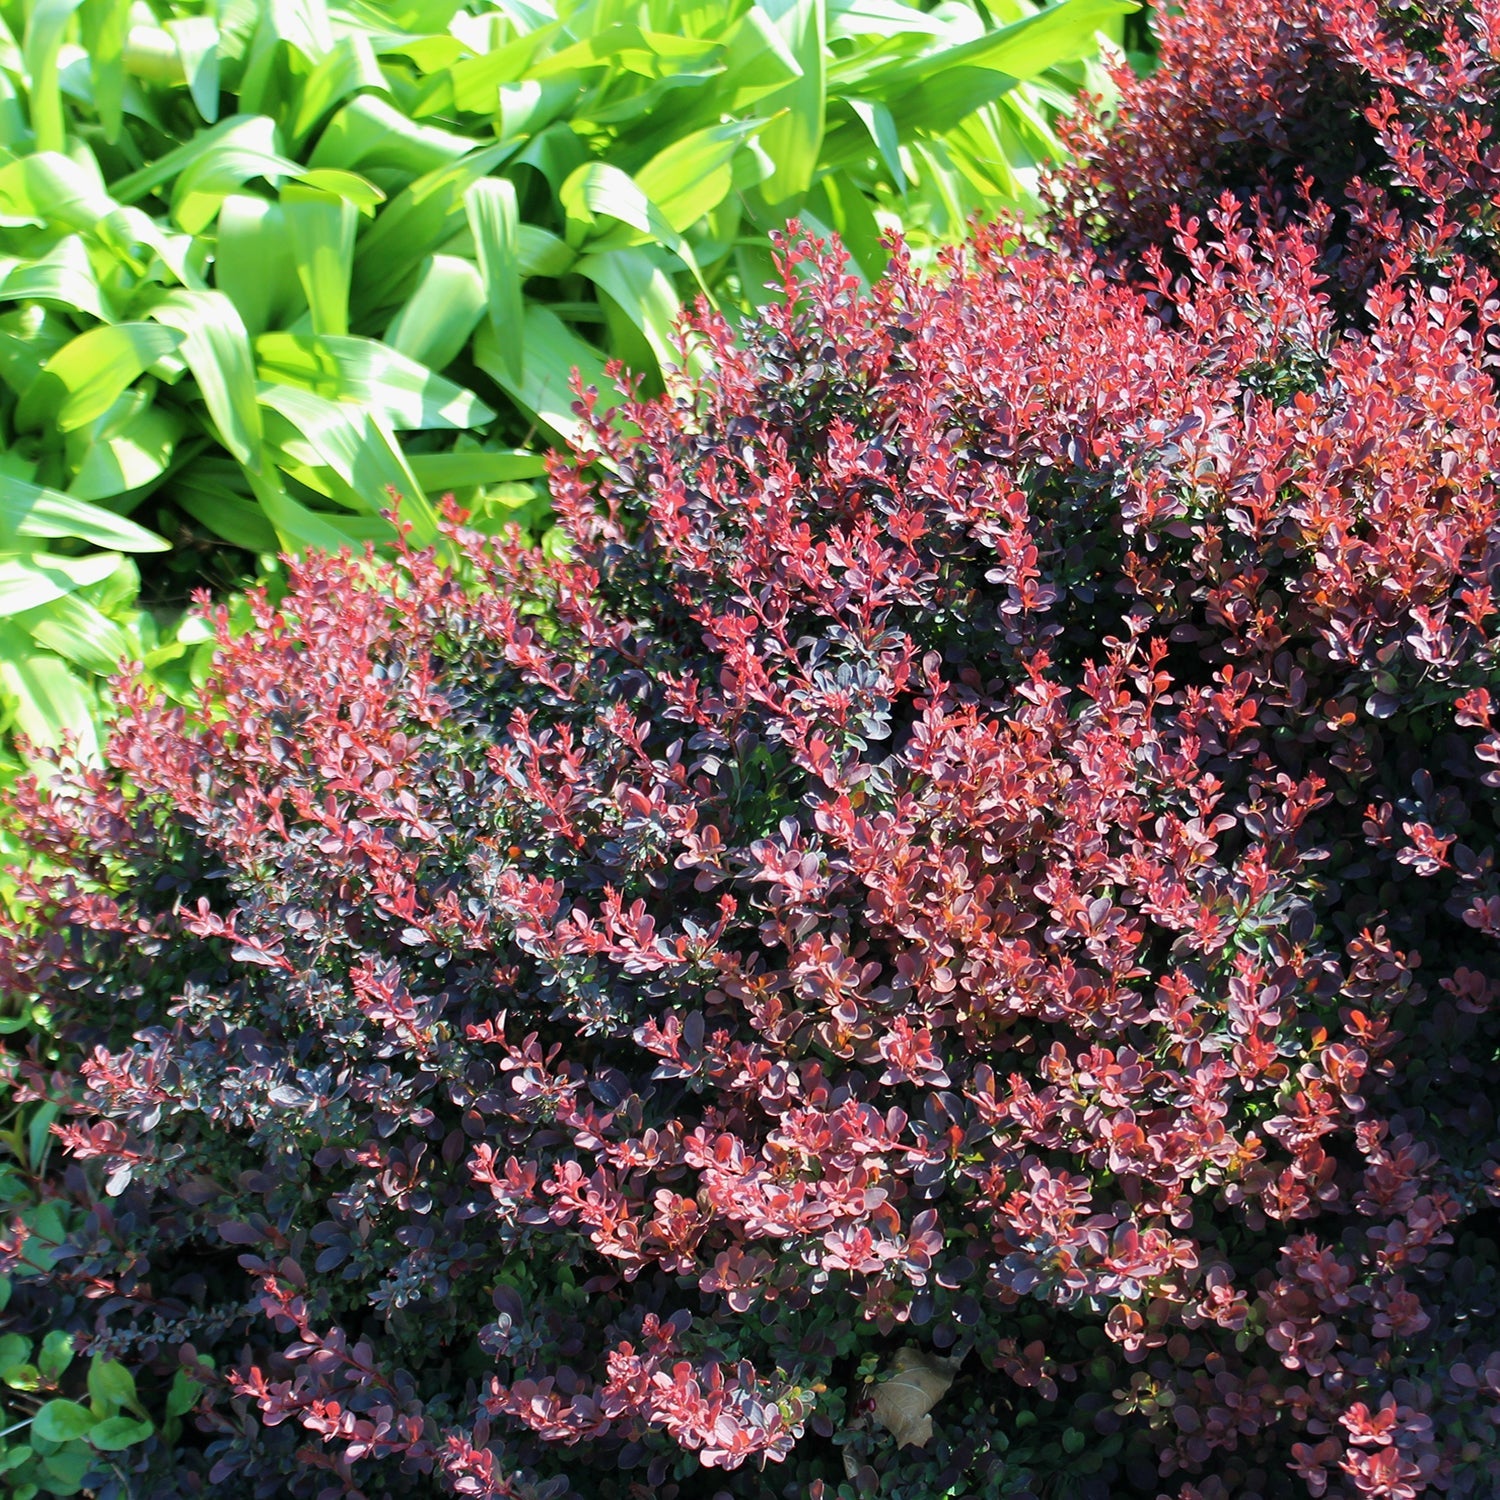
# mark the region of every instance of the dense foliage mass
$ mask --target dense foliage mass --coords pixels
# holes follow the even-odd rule
[[[817,242],[784,249],[785,296],[740,341],[705,312],[695,342],[708,374],[607,414],[587,395],[578,461],[551,474],[566,558],[447,522],[439,549],[306,560],[242,631],[217,616],[217,667],[191,714],[136,686],[101,770],[69,770],[15,800],[15,821],[48,858],[0,949],[10,995],[49,1004],[79,1061],[79,1083],[13,1057],[22,1090],[76,1101],[57,1129],[69,1163],[37,1174],[56,1232],[10,1231],[11,1311],[24,1337],[67,1329],[184,1429],[113,1453],[121,1495],[867,1496],[1486,1497],[1500,1488],[1500,693],[1500,414],[1493,371],[1500,303],[1464,180],[1452,173],[1454,235],[1431,257],[1402,251],[1426,218],[1387,182],[1401,213],[1360,303],[1339,271],[1345,208],[1250,202],[1261,164],[1255,140],[1217,162],[1208,217],[1152,242],[1122,198],[1051,249],[995,227],[927,279],[901,254],[873,292]],[[938,1391],[926,1445],[899,1448],[871,1374]],[[1166,46],[1166,77],[1127,91],[1126,118],[1169,93],[1187,61]],[[1480,4],[1459,11],[1432,67],[1486,33]],[[1417,39],[1406,5],[1371,20],[1390,49]],[[1224,9],[1197,4],[1174,27],[1223,28]]]
[[[1324,259],[1343,311],[1357,314],[1371,285],[1400,264],[1432,271],[1458,254],[1500,270],[1494,215],[1500,172],[1493,131],[1500,122],[1500,7],[1488,0],[1247,0],[1233,4],[1200,2],[1156,13],[1161,66],[1145,81],[1124,75],[1121,107],[1107,128],[1085,117],[1069,137],[1082,159],[1080,169],[1065,173],[1054,203],[1093,235],[1135,255],[1167,241],[1174,218],[1206,213],[1227,190],[1241,202],[1258,200],[1284,215],[1312,199],[1334,211]]]
[[[7,0],[0,8],[0,489],[15,497],[0,513],[0,704],[34,742],[92,736],[98,688],[126,655],[164,666],[185,647],[134,608],[139,577],[117,553],[92,553],[99,505],[155,528],[143,602],[174,621],[195,584],[221,589],[275,551],[389,540],[387,487],[420,537],[435,536],[435,502],[453,490],[482,523],[545,521],[539,448],[571,430],[569,370],[599,374],[610,356],[657,382],[681,296],[705,292],[730,314],[761,299],[770,264],[766,233],[795,214],[842,237],[872,278],[884,268],[877,213],[928,242],[959,239],[967,215],[1030,199],[1039,163],[1059,152],[1052,120],[1095,75],[1096,28],[1117,23],[1131,0],[951,0],[933,9],[908,0],[731,0],[702,6],[677,0],[375,0],[237,0],[205,9],[197,0]],[[9,509],[48,511],[46,530],[13,525]]]

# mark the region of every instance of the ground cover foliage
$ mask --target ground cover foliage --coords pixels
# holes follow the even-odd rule
[[[922,242],[952,242],[968,216],[1034,198],[1037,164],[1059,152],[1052,121],[1084,82],[1099,86],[1096,33],[1134,8],[1127,0],[1026,1],[796,0],[792,3],[570,0],[461,6],[457,1],[238,0],[221,5],[98,0],[18,0],[0,7],[0,487],[0,698],[32,741],[95,740],[100,688],[124,656],[147,661],[169,687],[189,685],[197,644],[172,630],[195,585],[224,590],[277,550],[389,540],[388,490],[420,539],[435,536],[436,502],[451,490],[481,516],[544,524],[541,449],[571,431],[569,370],[599,378],[608,357],[657,382],[680,299],[704,292],[733,314],[759,299],[770,267],[764,234],[797,213],[841,235],[870,278],[884,266],[876,214],[902,221]]]
[[[28,1340],[62,1329],[126,1374],[146,1419],[181,1424],[110,1455],[117,1494],[676,1496],[1484,1497],[1500,1486],[1500,952],[1496,288],[1479,139],[1500,7],[1358,9],[1317,36],[1367,110],[1362,184],[1322,162],[1303,202],[1265,175],[1277,91],[1265,88],[1258,130],[1210,132],[1256,79],[1286,80],[1307,55],[1308,13],[1290,6],[1232,38],[1243,8],[1197,3],[1163,24],[1162,72],[1124,89],[1123,126],[1149,117],[1177,158],[1085,124],[1054,245],[993,226],[927,276],[902,252],[871,291],[827,244],[783,246],[784,295],[739,337],[706,311],[693,338],[703,369],[653,401],[579,403],[580,452],[550,475],[566,556],[444,521],[440,549],[304,560],[241,628],[220,611],[212,676],[192,713],[134,685],[102,770],[74,769],[13,799],[13,822],[47,856],[0,948],[11,997],[48,1006],[77,1071],[9,1057],[22,1098],[69,1102],[32,1181],[54,1224],[9,1230],[10,1314]],[[1155,223],[1149,165],[1174,160],[1193,220]],[[879,1375],[938,1399],[896,1424]]]

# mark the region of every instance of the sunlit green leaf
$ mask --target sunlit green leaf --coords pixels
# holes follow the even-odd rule
[[[261,379],[296,385],[330,399],[353,402],[377,412],[395,429],[461,428],[479,426],[495,415],[472,394],[376,339],[270,333],[256,341],[255,350]]]
[[[0,554],[0,616],[10,616],[50,602],[90,583],[100,581],[113,571],[120,559],[110,553],[97,553],[82,557],[70,557],[40,552],[21,554]]]
[[[526,309],[526,360],[520,379],[511,374],[510,363],[496,344],[494,332],[483,324],[474,343],[475,362],[523,408],[563,438],[582,431],[572,408],[575,398],[571,388],[575,369],[586,384],[599,388],[603,410],[614,404],[620,398],[604,374],[602,355],[569,330],[556,316],[544,308],[533,305]]]
[[[51,421],[64,431],[85,425],[103,415],[121,394],[146,369],[182,344],[182,336],[172,329],[149,323],[127,323],[97,327],[82,333],[49,358],[44,369],[24,397],[17,411],[17,425],[34,428]]]
[[[356,205],[334,194],[299,184],[289,184],[283,191],[281,201],[301,283],[311,312],[315,332],[341,335],[348,332],[349,294],[358,212]]]
[[[38,1411],[32,1423],[35,1435],[52,1442],[64,1442],[87,1435],[95,1420],[86,1408],[74,1401],[58,1399],[46,1402]]]
[[[97,761],[99,752],[95,702],[61,657],[33,650],[27,637],[10,622],[0,622],[0,688],[12,702],[17,729],[36,745],[57,747],[70,738],[77,752],[86,760]],[[40,1372],[35,1370],[32,1381],[26,1382],[22,1371],[9,1371],[5,1382],[17,1388],[33,1388],[40,1380]],[[34,1261],[46,1251],[36,1251],[31,1257]]]
[[[815,178],[825,125],[827,91],[827,29],[825,0],[755,0],[770,19],[800,71],[799,76],[757,101],[757,112],[776,115],[760,133],[761,146],[776,165],[773,175],[760,186],[766,202],[775,204],[806,191]]]
[[[0,281],[0,300],[15,301],[30,299],[55,302],[88,314],[102,321],[111,321],[83,240],[76,234],[68,234],[37,260],[15,262]]]
[[[272,438],[298,462],[328,468],[347,488],[350,501],[374,512],[393,506],[413,525],[417,540],[424,543],[436,536],[436,517],[384,419],[371,409],[334,401],[295,386],[273,386],[262,389],[261,404],[279,414],[293,431],[291,436],[277,434]]]
[[[483,277],[472,261],[451,256],[439,255],[430,257],[413,292],[384,332],[384,339],[391,347],[420,363],[441,370],[457,358],[486,310],[487,300]]]
[[[485,178],[473,184],[465,194],[465,208],[485,289],[489,323],[511,366],[513,376],[519,376],[524,362],[524,329],[519,258],[519,234],[517,200],[513,184],[501,178]]]
[[[247,331],[232,303],[222,293],[207,291],[174,291],[157,301],[151,316],[181,332],[183,357],[192,371],[220,441],[243,463],[255,464],[260,446],[261,428],[254,369]]]
[[[14,615],[15,622],[28,631],[38,644],[91,673],[107,676],[115,671],[122,660],[131,654],[131,646],[123,629],[75,592],[56,599],[36,610]]]

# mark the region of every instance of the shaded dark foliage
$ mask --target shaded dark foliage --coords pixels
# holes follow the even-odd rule
[[[1054,204],[1073,231],[1134,256],[1167,245],[1175,220],[1205,215],[1225,191],[1285,216],[1312,200],[1333,210],[1334,231],[1325,254],[1340,310],[1360,315],[1368,288],[1407,260],[1429,271],[1462,254],[1498,271],[1495,233],[1500,154],[1493,131],[1500,119],[1500,4],[1487,0],[1192,0],[1152,11],[1160,61],[1152,76],[1141,81],[1122,70],[1120,113],[1107,127],[1085,114],[1069,138],[1080,158],[1053,185]]]

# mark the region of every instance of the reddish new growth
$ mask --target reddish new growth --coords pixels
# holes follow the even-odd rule
[[[1163,245],[1177,219],[1206,212],[1226,190],[1245,203],[1258,196],[1284,213],[1309,195],[1337,211],[1338,229],[1327,260],[1344,306],[1357,313],[1363,293],[1391,269],[1410,261],[1432,269],[1461,253],[1500,269],[1494,234],[1500,181],[1500,3],[1494,0],[1192,0],[1152,12],[1161,55],[1156,70],[1143,81],[1122,70],[1119,116],[1106,125],[1086,115],[1074,122],[1070,139],[1080,158],[1065,168],[1052,193],[1064,219],[1133,255]]]
[[[1494,858],[1500,799],[1500,416],[1490,364],[1500,310],[1488,272],[1454,257],[1425,283],[1399,255],[1346,328],[1324,292],[1331,215],[1259,219],[1227,199],[1146,260],[1141,284],[1092,251],[1027,249],[995,228],[925,281],[903,259],[868,293],[816,242],[783,248],[788,294],[738,346],[714,318],[698,320],[714,374],[592,427],[592,447],[551,477],[571,560],[449,526],[441,555],[305,560],[241,635],[220,614],[218,667],[191,716],[130,688],[106,769],[19,791],[15,819],[50,861],[0,948],[7,990],[52,1004],[83,1081],[58,1190],[92,1209],[45,1283],[18,1283],[17,1300],[155,1377],[190,1342],[223,1372],[188,1445],[155,1449],[134,1493],[641,1497],[832,1495],[856,1453],[865,1493],[1229,1497],[1491,1496],[1499,1485],[1500,885]],[[900,1453],[861,1407],[860,1371],[908,1342],[961,1360],[927,1451]]]

